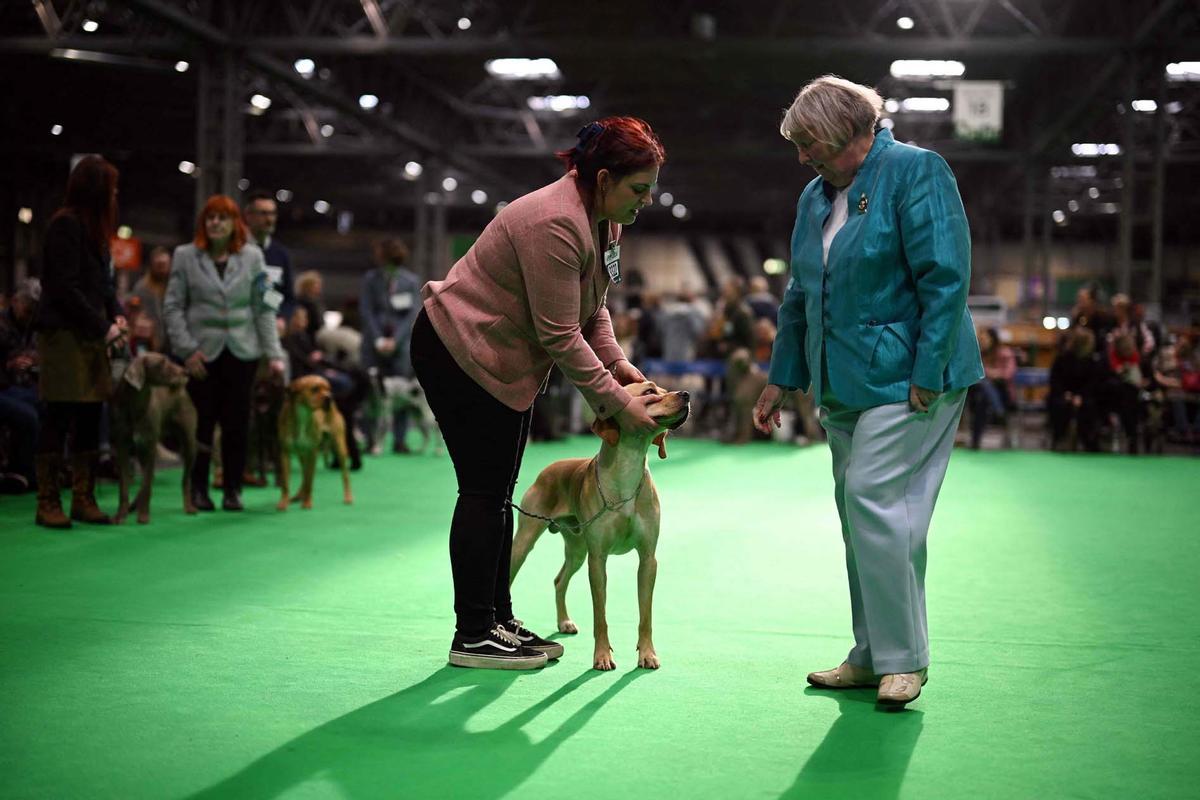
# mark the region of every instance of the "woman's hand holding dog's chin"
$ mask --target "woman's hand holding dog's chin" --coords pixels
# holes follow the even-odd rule
[[[643,373],[626,359],[621,359],[613,364],[611,370],[615,379],[623,386],[635,383],[645,382],[647,380]]]
[[[753,421],[756,428],[764,434],[771,434],[770,422],[777,428],[781,427],[781,417],[779,412],[785,398],[783,387],[769,383],[763,390],[755,405],[753,416]]]
[[[650,417],[646,409],[650,405],[659,402],[660,398],[656,395],[645,395],[632,398],[631,402],[615,415],[614,418],[622,432],[640,436],[646,436],[658,429],[658,423]]]

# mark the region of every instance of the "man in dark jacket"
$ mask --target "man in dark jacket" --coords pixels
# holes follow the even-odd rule
[[[275,198],[267,192],[258,191],[250,194],[243,210],[245,221],[255,242],[264,252],[267,276],[271,285],[282,297],[275,306],[276,316],[287,320],[295,303],[293,273],[288,250],[274,238],[278,215],[278,208]]]

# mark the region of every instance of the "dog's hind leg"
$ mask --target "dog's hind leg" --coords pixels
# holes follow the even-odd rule
[[[129,514],[129,487],[131,480],[131,458],[128,444],[124,441],[127,433],[117,430],[114,438],[118,438],[118,444],[116,453],[119,487],[119,501],[117,511],[113,518],[113,524],[121,524]]]
[[[197,513],[192,496],[192,471],[197,453],[197,445],[195,433],[196,423],[194,408],[179,411],[178,424],[180,431],[180,455],[183,463],[182,478],[183,507],[186,514],[193,515]]]
[[[578,634],[578,627],[570,618],[566,606],[566,595],[571,577],[578,571],[586,559],[587,555],[586,547],[581,539],[571,538],[573,534],[564,534],[564,562],[558,574],[554,579],[557,625],[559,632],[566,634]]]
[[[519,518],[513,542],[510,563],[510,586],[514,583],[515,578],[533,547],[548,525],[544,520],[528,516],[514,509]],[[526,492],[521,502],[521,506],[535,513],[543,513],[541,504],[536,501],[536,485]]]

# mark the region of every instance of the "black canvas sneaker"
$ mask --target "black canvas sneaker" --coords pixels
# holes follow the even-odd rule
[[[515,618],[506,622],[500,622],[499,626],[509,633],[517,637],[525,648],[545,653],[548,659],[553,660],[561,658],[564,653],[564,647],[560,643],[542,638],[525,628],[522,621]]]
[[[547,654],[524,647],[519,639],[497,624],[493,629],[479,636],[466,637],[456,634],[452,642],[449,654],[449,664],[456,666],[472,668],[518,670],[541,668],[547,663]]]

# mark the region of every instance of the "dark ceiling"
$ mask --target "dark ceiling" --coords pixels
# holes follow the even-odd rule
[[[58,192],[70,152],[109,153],[123,168],[123,192],[177,215],[185,227],[191,215],[193,180],[177,170],[180,160],[196,160],[198,68],[179,74],[171,66],[181,58],[194,64],[227,48],[238,54],[236,102],[243,106],[255,91],[273,98],[266,114],[245,117],[244,173],[255,185],[291,188],[296,223],[323,224],[311,203],[320,198],[360,219],[401,220],[432,190],[445,199],[453,227],[475,228],[487,220],[493,204],[549,181],[560,172],[551,151],[570,144],[578,127],[591,118],[615,113],[639,115],[654,124],[669,151],[660,186],[690,210],[682,222],[660,206],[639,225],[663,229],[685,227],[787,235],[796,194],[812,176],[777,132],[779,117],[803,82],[827,72],[877,86],[885,97],[952,96],[948,85],[895,80],[888,67],[897,58],[957,59],[966,65],[965,79],[1004,81],[1004,129],[999,143],[983,144],[955,141],[949,112],[893,114],[896,136],[942,152],[955,168],[974,226],[993,238],[1021,236],[1027,188],[1039,220],[1077,198],[1069,223],[1077,236],[1113,239],[1116,229],[1110,203],[1122,203],[1123,159],[1073,157],[1072,142],[1134,142],[1134,220],[1143,229],[1149,222],[1157,114],[1121,114],[1130,97],[1166,99],[1175,113],[1163,115],[1167,240],[1194,240],[1200,202],[1192,188],[1200,177],[1200,82],[1164,81],[1167,62],[1200,60],[1200,5],[1194,0],[947,0],[716,2],[429,2],[421,0],[185,0],[109,0],[98,2],[37,1],[0,3],[0,144],[16,184]],[[562,75],[554,81],[510,82],[488,77],[484,60],[504,56],[553,57]],[[592,106],[573,115],[530,111],[525,98],[548,94],[587,94]],[[105,53],[108,64],[53,57],[53,48]],[[411,159],[426,165],[423,181],[405,181],[402,166]],[[1085,177],[1051,179],[1052,167],[1092,167]],[[318,73],[305,80],[291,66],[301,57],[314,59]],[[359,110],[356,98],[369,91],[381,99],[374,111]],[[488,191],[488,203],[475,207],[468,196],[476,187]],[[439,186],[445,174],[458,177],[459,189],[446,194]],[[914,20],[909,31],[896,26],[901,15]],[[91,34],[81,27],[88,18],[100,24]],[[315,133],[321,125],[333,125],[332,137]]]

